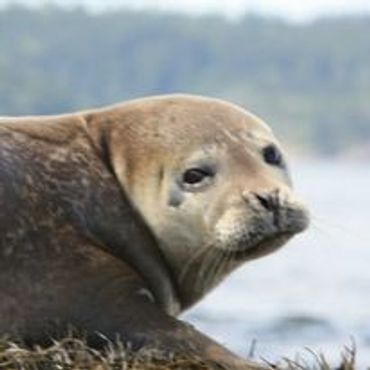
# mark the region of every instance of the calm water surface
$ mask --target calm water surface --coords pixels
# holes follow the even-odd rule
[[[256,339],[255,357],[274,361],[285,356],[296,358],[297,354],[306,358],[310,358],[305,346],[324,353],[333,362],[337,361],[343,347],[355,341],[358,353],[358,365],[362,368],[370,364],[370,165],[351,163],[336,163],[319,162],[293,165],[293,170],[296,190],[306,202],[312,212],[312,223],[309,231],[298,237],[277,253],[245,265],[237,271],[203,301],[185,315],[186,319],[194,323],[197,327],[243,355],[248,353],[252,341]]]

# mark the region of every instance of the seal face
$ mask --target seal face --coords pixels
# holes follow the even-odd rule
[[[245,261],[262,256],[281,246],[295,234],[304,230],[308,223],[307,211],[292,191],[288,168],[283,150],[267,125],[255,116],[236,106],[214,99],[186,96],[169,96],[131,103],[128,108],[133,116],[137,114],[145,119],[139,119],[140,127],[132,127],[116,133],[114,166],[122,185],[158,239],[158,245],[171,269],[179,293],[181,311],[197,301],[229,273]],[[127,137],[134,142],[135,159],[130,159],[130,149],[119,144],[125,142]]]
[[[173,317],[199,300],[233,270],[245,262],[271,252],[308,226],[308,212],[293,194],[284,153],[268,126],[258,118],[237,106],[215,99],[183,95],[172,95],[136,100],[112,107],[66,115],[45,117],[5,118],[0,123],[0,333],[17,333],[31,343],[39,343],[66,331],[70,324],[94,337],[98,331],[114,340],[116,334],[133,343],[156,342],[168,349],[195,352],[235,369],[244,369],[246,364],[206,337]]]

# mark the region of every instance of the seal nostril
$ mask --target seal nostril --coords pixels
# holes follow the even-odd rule
[[[255,194],[255,196],[261,205],[268,211],[272,213],[273,217],[273,224],[277,227],[279,227],[280,212],[279,208],[280,208],[279,198],[277,192],[273,192],[273,193],[266,194],[260,195],[262,194]]]
[[[272,210],[274,209],[274,205],[272,199],[269,195],[265,195],[255,194],[256,197],[262,206],[267,210]]]
[[[255,196],[259,202],[266,210],[274,212],[277,212],[279,207],[279,201],[277,196],[274,195],[276,194],[262,194],[264,195],[259,194],[255,194]]]

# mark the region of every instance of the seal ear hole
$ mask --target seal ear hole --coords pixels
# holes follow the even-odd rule
[[[283,167],[284,165],[282,153],[279,150],[275,145],[268,145],[268,146],[264,148],[262,153],[265,162],[271,165],[279,167]]]

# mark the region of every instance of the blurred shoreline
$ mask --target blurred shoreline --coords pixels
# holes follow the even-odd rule
[[[338,163],[336,162],[343,163],[369,163],[370,159],[370,140],[369,142],[351,146],[345,149],[334,155],[322,155],[316,154],[312,151],[307,151],[297,150],[295,146],[287,148],[288,157],[295,161],[303,161],[308,163],[317,162]],[[370,126],[370,120],[369,123]]]
[[[18,5],[0,9],[0,115],[54,114],[76,111],[144,96],[180,92],[212,96],[234,102],[257,114],[270,125],[279,138],[291,145],[293,152],[301,155],[367,161],[369,157],[370,127],[370,106],[368,102],[370,91],[370,53],[368,35],[370,31],[370,15],[341,17],[317,20],[313,23],[297,24],[266,17],[247,15],[232,21],[225,18],[206,15],[197,17],[150,10],[143,11],[123,9],[110,12],[91,14],[83,8],[68,9],[58,6],[47,6],[37,10]]]

